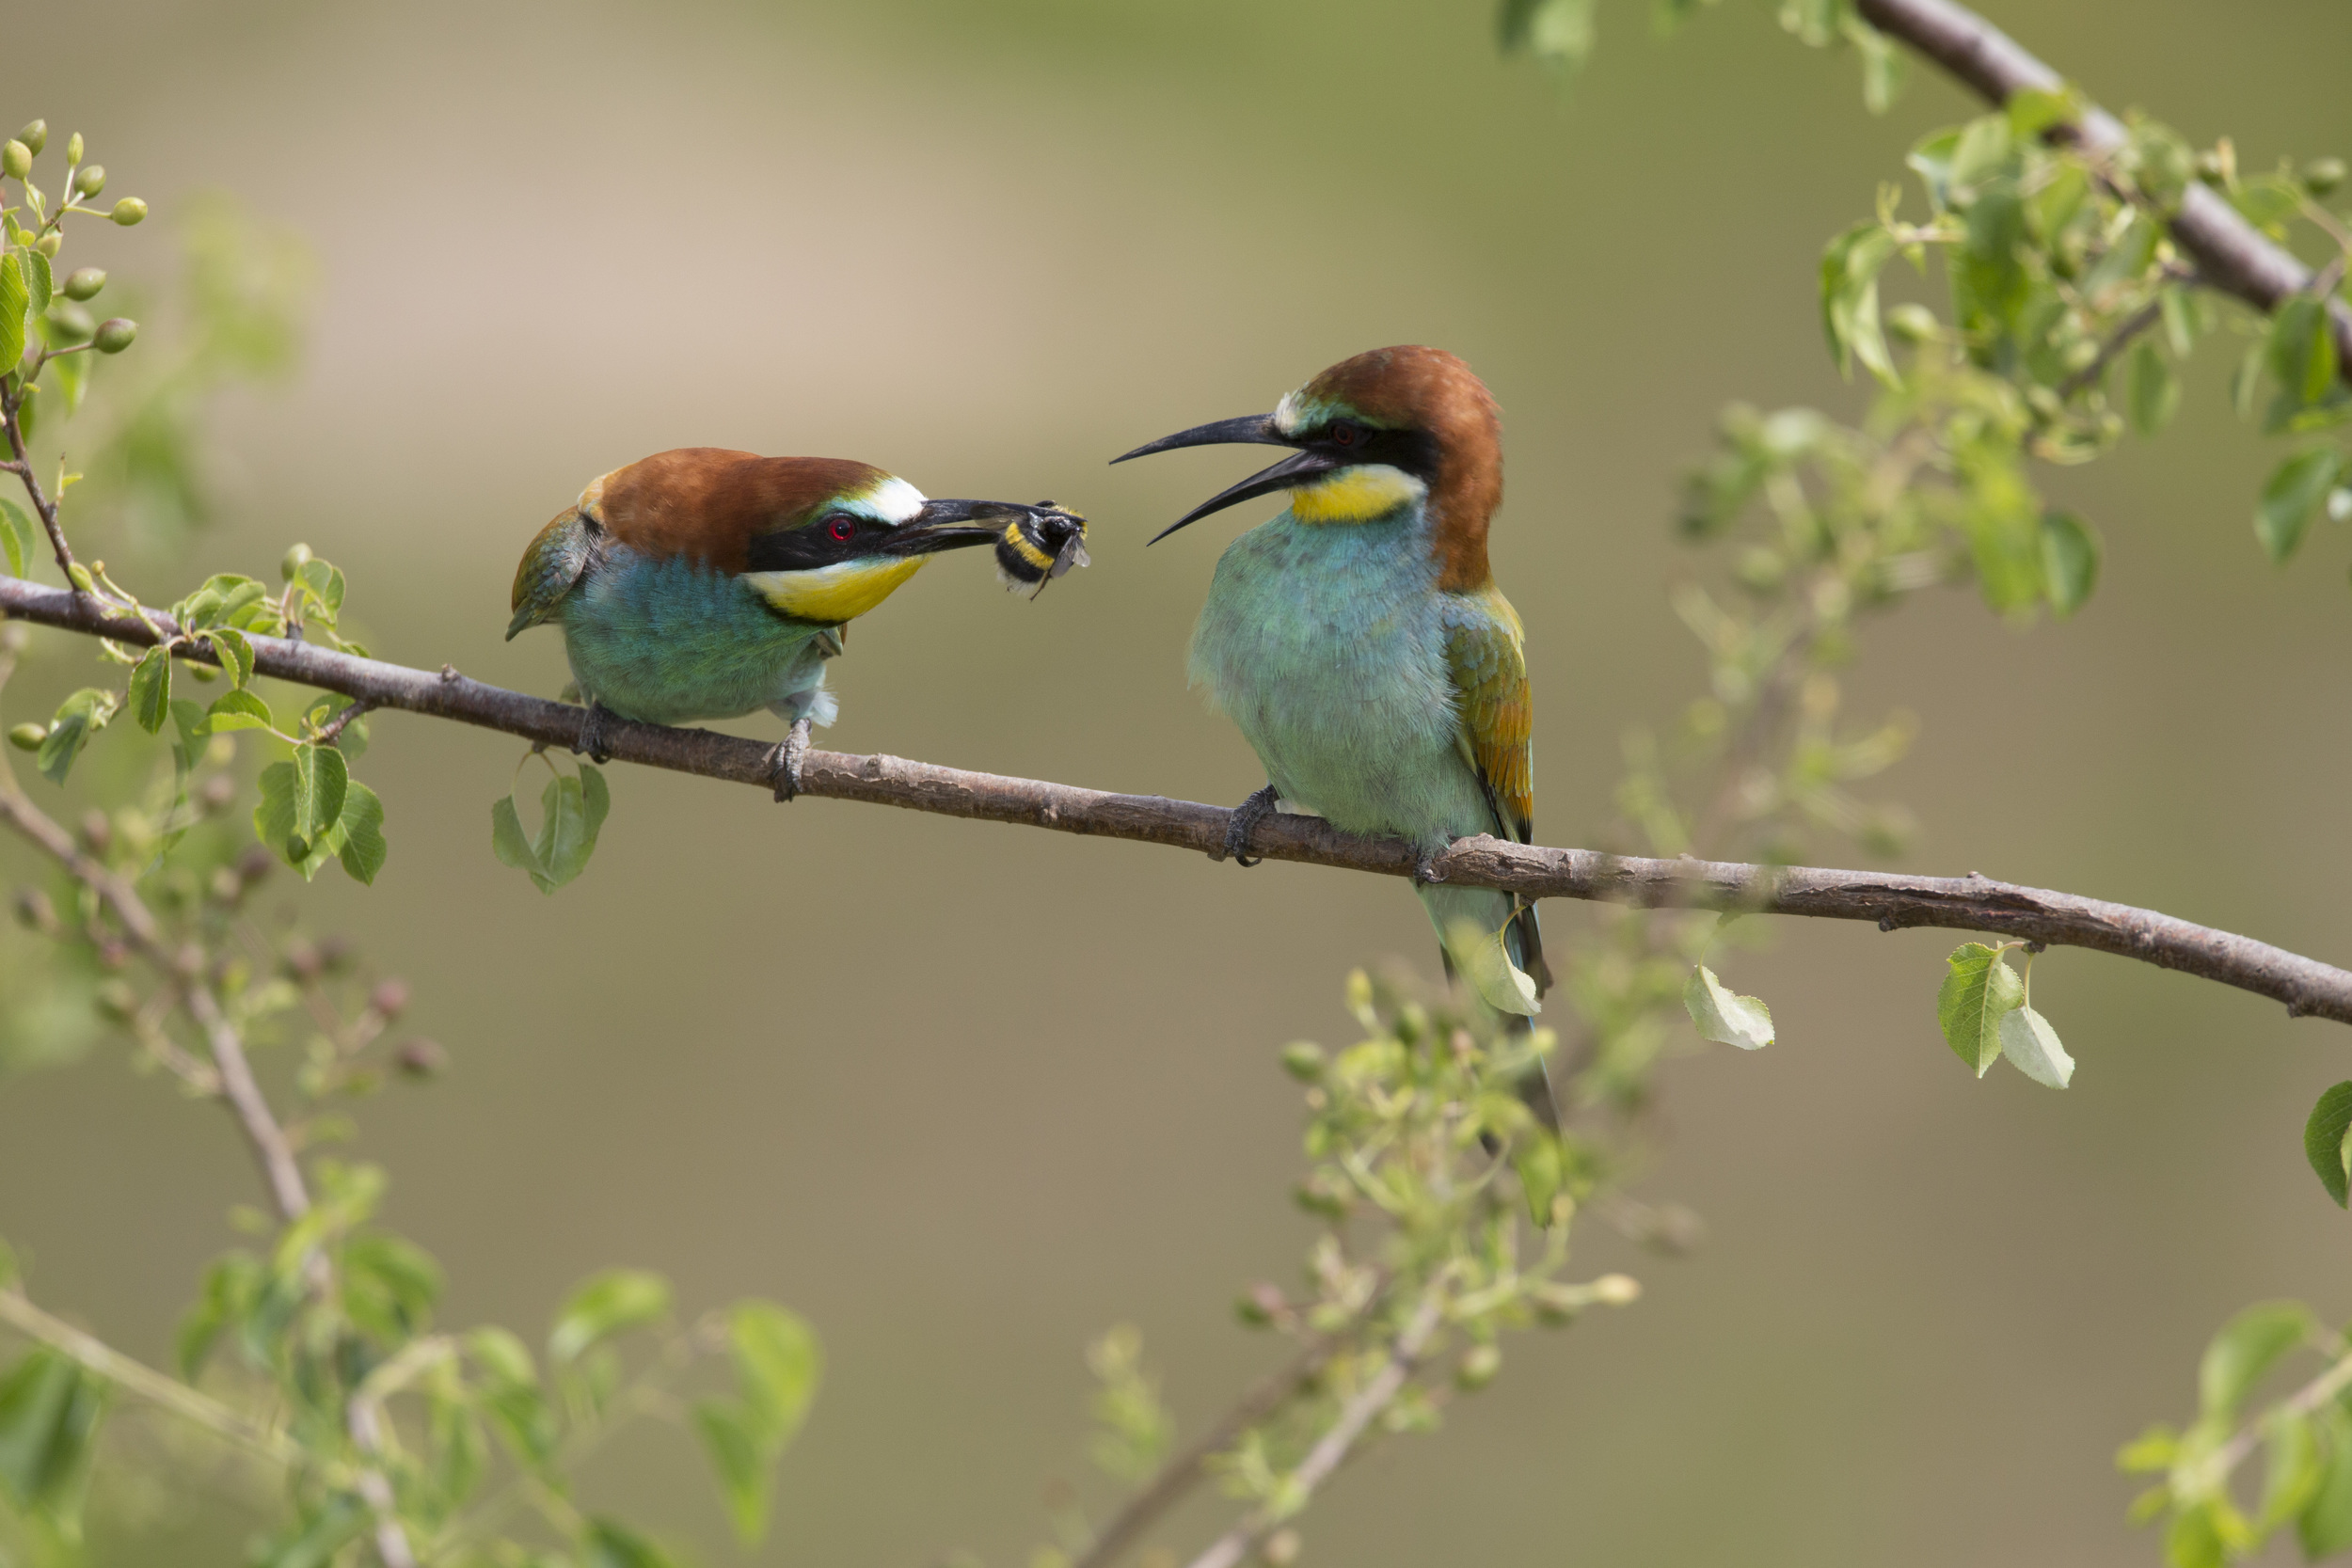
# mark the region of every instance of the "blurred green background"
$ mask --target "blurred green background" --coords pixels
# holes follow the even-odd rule
[[[229,499],[199,564],[263,573],[299,537],[352,574],[351,621],[384,657],[551,693],[564,677],[554,634],[501,643],[512,564],[533,530],[600,470],[682,443],[865,457],[938,494],[1057,496],[1094,517],[1094,567],[1029,605],[997,593],[977,555],[944,561],[858,627],[826,746],[1229,803],[1262,782],[1245,744],[1184,689],[1182,648],[1218,549],[1260,506],[1142,549],[1155,529],[1245,468],[1231,451],[1105,469],[1105,457],[1179,426],[1255,409],[1345,353],[1423,341],[1467,356],[1506,408],[1510,475],[1495,565],[1530,626],[1545,841],[1588,843],[1607,820],[1623,731],[1674,712],[1703,674],[1663,591],[1697,562],[1671,539],[1673,483],[1727,400],[1859,409],[1819,341],[1814,263],[1922,131],[1973,111],[1924,71],[1885,119],[1864,114],[1853,59],[1800,49],[1758,0],[1733,0],[1661,44],[1635,3],[1604,6],[1602,49],[1570,96],[1495,55],[1489,6],[1395,0],[465,4],[78,0],[9,17],[10,114],[76,130],[162,224],[91,234],[82,257],[162,284],[164,226],[215,185],[310,238],[324,276],[307,366],[289,391],[233,397],[216,419]],[[1348,1037],[1338,992],[1350,965],[1431,945],[1406,890],[1279,864],[1247,874],[1198,858],[617,770],[602,849],[585,879],[549,900],[489,857],[485,816],[521,748],[509,738],[390,715],[363,770],[389,808],[393,858],[373,894],[326,874],[308,903],[419,991],[411,1022],[453,1050],[447,1079],[366,1106],[359,1151],[392,1169],[391,1218],[448,1266],[447,1322],[537,1323],[574,1279],[612,1261],[667,1271],[689,1304],[769,1293],[817,1323],[831,1367],[761,1561],[929,1564],[959,1548],[1020,1561],[1062,1481],[1084,1481],[1085,1339],[1133,1320],[1191,1431],[1279,1354],[1231,1319],[1237,1288],[1294,1267],[1296,1101],[1275,1058],[1286,1039]],[[2126,1529],[2113,1448],[2149,1419],[2186,1415],[2203,1338],[2242,1302],[2285,1294],[2352,1313],[2352,1249],[2298,1150],[2303,1111],[2352,1061],[2352,1036],[2241,994],[2097,956],[2055,954],[2036,977],[2082,1069],[2064,1096],[2005,1072],[1975,1084],[1938,1039],[1931,1006],[1948,936],[1789,924],[1728,976],[1772,1002],[1782,1040],[1756,1057],[1710,1049],[1668,1069],[1664,1159],[1644,1192],[1696,1207],[1711,1240],[1680,1262],[1587,1246],[1650,1287],[1640,1306],[1517,1345],[1499,1386],[1352,1468],[1304,1523],[1311,1562],[2152,1563],[2160,1544]],[[2226,339],[2199,363],[2179,426],[2051,484],[2106,532],[2106,578],[2077,620],[2020,634],[1954,592],[1874,630],[1849,689],[1857,717],[1908,705],[1925,735],[1883,785],[1926,825],[1909,866],[2058,884],[2343,957],[2352,621],[2340,529],[2276,572],[2249,536],[2250,500],[2274,454],[2222,409]],[[253,1180],[231,1134],[107,1049],[0,1084],[0,1230],[30,1256],[38,1296],[153,1358]],[[2352,15],[2338,0],[2010,0],[1986,8],[2105,101],[2236,140],[2244,164],[2347,150]],[[737,1561],[691,1439],[658,1430],[614,1448],[591,1475],[593,1499]],[[251,1520],[220,1512],[101,1522],[103,1561],[229,1560]],[[86,674],[86,647],[50,636],[12,719]]]

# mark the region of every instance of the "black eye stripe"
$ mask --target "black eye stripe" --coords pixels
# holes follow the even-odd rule
[[[887,531],[887,526],[861,515],[829,511],[797,526],[777,528],[754,537],[746,551],[746,569],[753,571],[785,571],[818,568],[872,551],[876,535]]]

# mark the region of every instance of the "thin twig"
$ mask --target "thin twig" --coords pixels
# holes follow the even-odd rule
[[[169,1410],[263,1457],[291,1467],[310,1465],[310,1458],[285,1435],[187,1385],[112,1349],[98,1338],[42,1310],[16,1289],[0,1289],[0,1323],[59,1351],[92,1374],[149,1402]]]
[[[30,464],[17,412],[24,393],[20,391],[14,394],[0,394],[0,429],[4,429],[13,462],[10,471],[15,472],[28,494],[49,537],[59,569],[64,573],[71,587],[74,581],[74,560],[58,519],[56,505],[39,483]]]
[[[1251,848],[1266,858],[1516,893],[1527,898],[1564,897],[1658,908],[1694,908],[1873,922],[1883,929],[1933,926],[2091,949],[2179,971],[2280,1001],[2292,1014],[2352,1023],[2352,973],[2254,940],[2130,906],[1981,878],[1911,877],[1865,871],[1615,856],[1591,850],[1513,844],[1477,835],[1425,859],[1406,840],[1352,836],[1308,816],[1271,815],[1259,825]],[[888,756],[808,752],[802,794],[1212,852],[1221,851],[1231,813],[1223,807],[956,769]],[[581,736],[586,709],[476,682],[447,666],[437,674],[274,637],[249,637],[260,673],[393,708],[457,721],[553,746],[572,747]],[[772,790],[772,745],[711,732],[607,719],[598,744],[615,759]],[[156,635],[136,618],[66,592],[0,576],[0,612],[67,629],[151,646]],[[179,656],[212,663],[207,647]]]
[[[1442,1323],[1447,1280],[1440,1278],[1423,1296],[1411,1320],[1392,1342],[1386,1364],[1343,1407],[1337,1418],[1285,1481],[1284,1493],[1294,1513],[1348,1456],[1370,1425],[1401,1393],[1427,1343]],[[1189,1568],[1233,1568],[1261,1539],[1289,1515],[1263,1506],[1254,1510],[1194,1560]]]

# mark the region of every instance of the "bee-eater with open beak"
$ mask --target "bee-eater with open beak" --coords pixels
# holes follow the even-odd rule
[[[1532,713],[1520,621],[1491,578],[1486,541],[1502,493],[1500,417],[1494,399],[1462,359],[1431,347],[1405,346],[1369,351],[1334,366],[1282,399],[1274,413],[1231,419],[1168,436],[1116,459],[1211,443],[1259,443],[1296,449],[1294,454],[1202,502],[1158,537],[1242,501],[1286,490],[1289,507],[1227,546],[1190,643],[1189,676],[1241,730],[1263,764],[1268,783],[1235,813],[1226,850],[1245,865],[1249,833],[1268,809],[1304,810],[1353,833],[1402,835],[1431,855],[1456,838],[1483,833],[1532,843]],[[1534,909],[1502,892],[1423,881],[1418,891],[1449,963],[1497,1011],[1532,1016],[1549,983]]]
[[[777,799],[796,795],[811,723],[831,724],[838,705],[824,685],[826,661],[843,652],[848,623],[876,608],[938,551],[993,543],[1008,585],[1028,587],[1084,561],[1084,519],[1051,505],[929,499],[912,484],[865,463],[818,457],[767,457],[718,448],[686,448],[661,452],[598,477],[537,535],[517,567],[507,638],[550,619],[563,627],[571,671],[591,715],[580,747],[594,755],[603,714],[659,723],[737,717],[765,707],[790,726],[775,753]]]

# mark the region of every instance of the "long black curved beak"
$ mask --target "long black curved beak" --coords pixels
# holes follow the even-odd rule
[[[1059,515],[1056,509],[990,500],[930,499],[915,516],[890,531],[881,547],[881,553],[900,556],[921,555],[992,543],[1001,536],[1008,522]]]
[[[1147,542],[1152,544],[1201,518],[1255,497],[1296,486],[1339,467],[1337,461],[1317,451],[1303,450],[1212,497]],[[1244,416],[1198,426],[1146,444],[1112,460],[1114,464],[1160,451],[1213,444],[1261,444],[1295,447],[1297,443],[1278,431],[1272,414]]]

